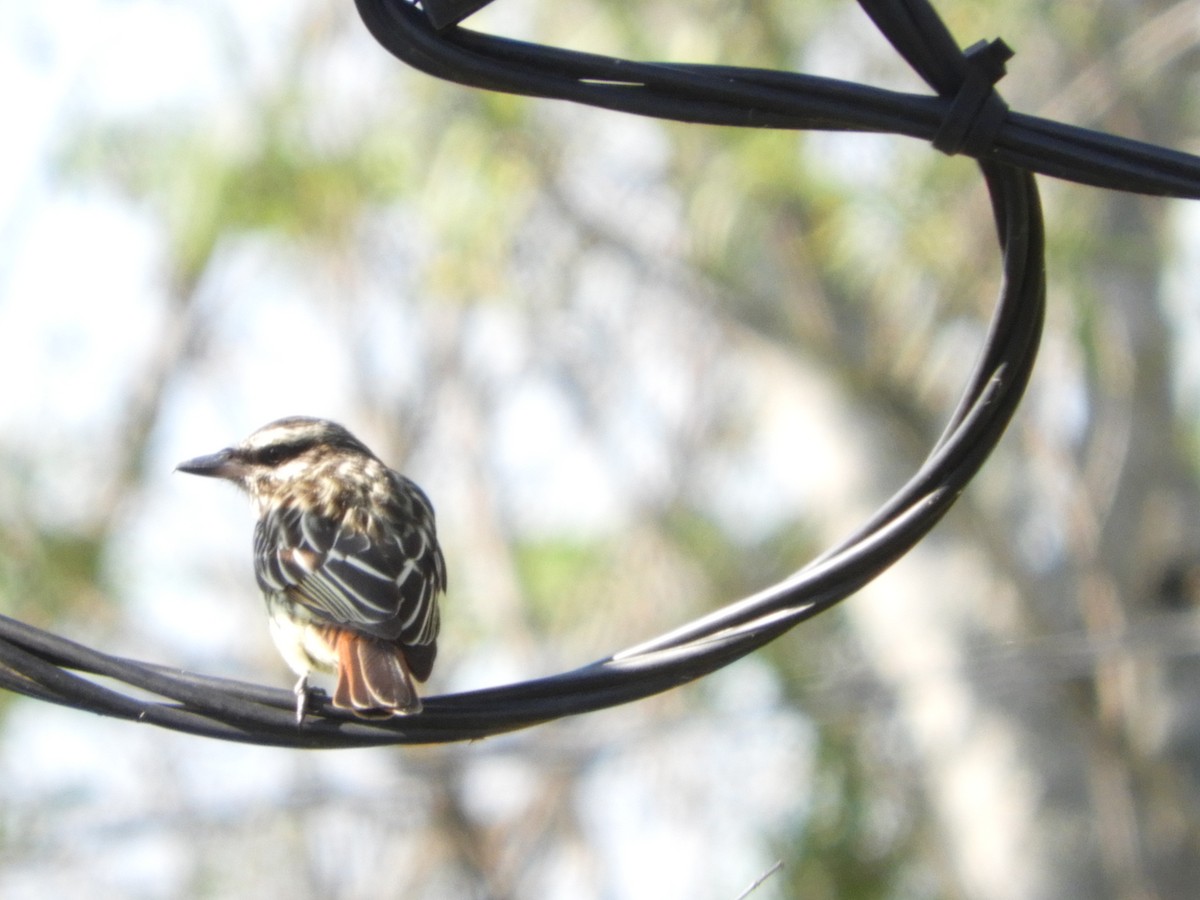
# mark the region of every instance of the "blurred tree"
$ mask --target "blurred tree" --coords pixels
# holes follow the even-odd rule
[[[843,535],[914,468],[939,433],[979,341],[999,275],[990,214],[972,165],[893,138],[691,128],[464,90],[404,71],[371,42],[349,10],[311,2],[268,27],[225,10],[194,19],[224,67],[218,96],[119,116],[83,111],[62,137],[55,190],[102,197],[151,221],[159,255],[158,313],[115,408],[86,452],[104,458],[102,483],[67,525],[44,513],[37,480],[1,508],[0,604],[23,617],[83,622],[126,601],[117,631],[179,605],[161,586],[230,600],[213,614],[246,624],[245,648],[267,647],[243,563],[248,541],[172,498],[157,475],[185,422],[217,423],[214,445],[258,424],[259,411],[335,413],[432,491],[452,566],[441,689],[553,672],[642,639],[781,577]],[[1196,459],[1172,373],[1175,354],[1188,352],[1158,302],[1169,257],[1167,204],[1047,184],[1053,291],[1044,359],[1019,425],[960,506],[919,552],[858,598],[706,683],[631,707],[475,746],[346,755],[356,761],[199,748],[170,736],[112,733],[147,759],[115,814],[88,778],[81,803],[39,806],[62,785],[0,788],[0,894],[51,864],[62,881],[142,839],[162,873],[143,896],[264,891],[302,896],[733,896],[778,857],[785,863],[756,896],[1180,897],[1196,875],[1194,646],[1163,649],[1162,636],[1195,620],[1187,594],[1197,541]],[[479,25],[620,55],[810,70],[917,89],[864,18],[847,4],[495,4]],[[1020,50],[1005,95],[1022,111],[1057,101],[1055,116],[1172,145],[1192,111],[1141,81],[1149,48],[1175,48],[1155,62],[1184,68],[1179,7],[1079,10],[1069,5],[961,3],[942,5],[963,44],[1000,32]],[[36,437],[2,446],[5,483],[25,483],[21,468],[79,465]],[[221,780],[270,767],[226,800],[198,799],[187,785],[205,780],[206,752],[222,754]],[[1171,585],[1172,607],[1153,606],[1152,585]],[[171,642],[135,629],[154,655]],[[79,841],[55,841],[68,818]]]

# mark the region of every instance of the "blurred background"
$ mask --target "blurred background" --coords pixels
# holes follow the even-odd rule
[[[999,267],[989,208],[973,164],[899,138],[688,127],[457,88],[404,69],[371,40],[349,3],[83,1],[70,4],[0,4],[0,385],[0,611],[113,653],[287,688],[294,680],[272,648],[250,565],[251,510],[231,488],[171,474],[178,460],[223,447],[277,416],[302,413],[340,420],[433,497],[451,573],[434,694],[571,669],[664,631],[782,578],[854,528],[917,467],[959,395],[996,294]],[[996,455],[929,540],[860,595],[705,681],[641,703],[465,746],[304,753],[221,744],[0,695],[0,897],[735,898],[780,861],[754,898],[1175,898],[1200,884],[1200,444],[1200,207],[1043,181],[1049,243],[1050,321],[1030,394]],[[1196,152],[1198,4],[945,0],[937,4],[962,45],[1000,35],[1018,51],[1001,90],[1013,108]],[[847,2],[503,0],[468,23],[482,30],[620,56],[790,68],[924,93],[856,6]]]

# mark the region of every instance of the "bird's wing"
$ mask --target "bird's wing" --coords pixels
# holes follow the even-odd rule
[[[445,585],[444,563],[432,529],[432,523],[401,516],[390,517],[376,539],[328,518],[293,507],[281,507],[261,518],[255,533],[255,572],[264,592],[281,592],[328,621],[384,638],[395,639],[406,645],[433,645],[440,625],[436,597]]]

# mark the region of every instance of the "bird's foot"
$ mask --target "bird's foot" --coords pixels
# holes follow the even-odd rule
[[[308,680],[307,675],[303,675],[298,680],[293,690],[296,697],[296,722],[297,726],[303,725],[309,698]]]

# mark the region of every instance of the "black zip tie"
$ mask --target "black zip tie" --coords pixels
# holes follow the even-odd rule
[[[1006,74],[1005,64],[1015,53],[1001,38],[990,42],[980,41],[965,50],[966,76],[959,89],[948,112],[932,142],[933,147],[947,155],[965,154],[981,160],[992,150],[995,139],[1009,112],[1009,107],[994,89],[995,84]]]

